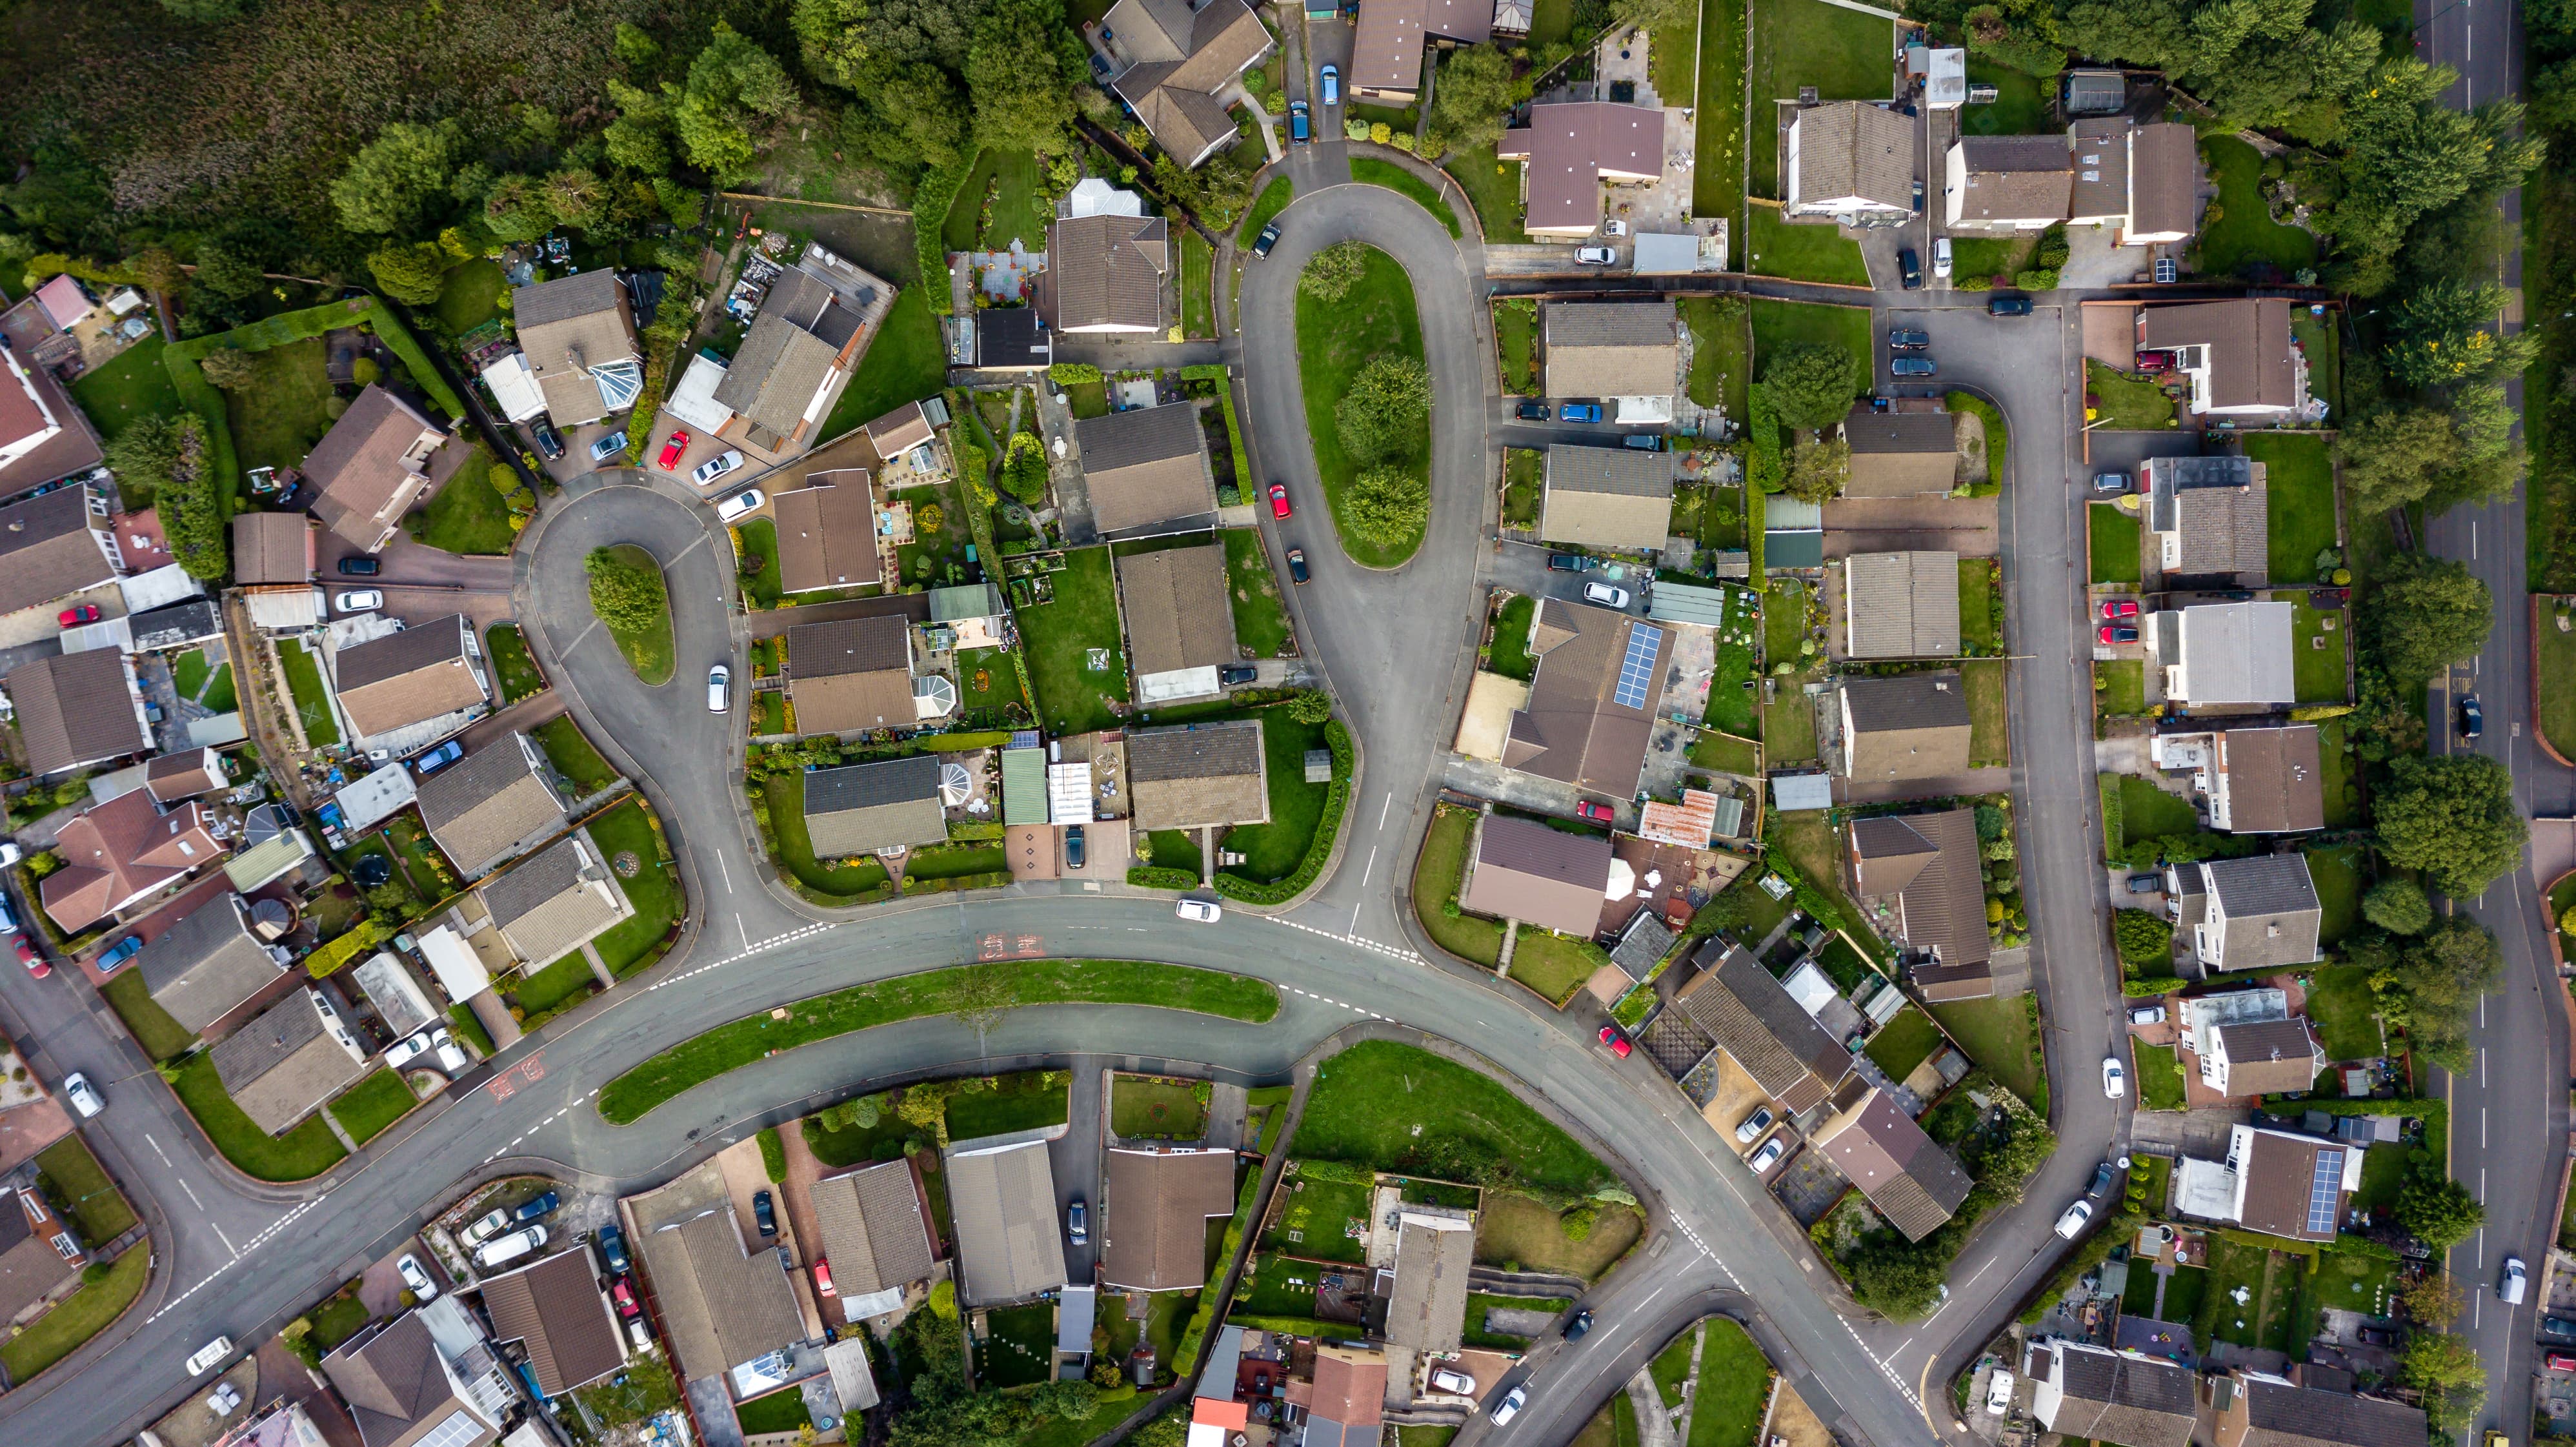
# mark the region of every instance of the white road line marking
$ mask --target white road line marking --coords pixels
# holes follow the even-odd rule
[[[238,1259],[241,1254],[239,1248],[234,1245],[223,1231],[219,1224],[213,1223],[210,1219],[209,1224],[224,1243],[234,1258]]]
[[[719,863],[721,873],[724,883],[725,892],[729,895],[734,891],[730,881],[729,867],[724,851],[720,848],[714,851]]]
[[[1340,934],[1279,916],[1263,916],[1271,922],[1418,964],[1426,963],[1422,957],[1412,951],[1389,946],[1354,934]]]
[[[172,1163],[152,1135],[147,1132],[146,1139],[166,1167],[170,1167]]]
[[[1378,827],[1381,831],[1384,827],[1391,808],[1392,796],[1391,790],[1385,797],[1382,803],[1381,816]]]
[[[198,1198],[189,1184],[184,1178],[180,1178],[179,1183],[182,1187],[184,1193],[188,1195],[192,1203],[200,1212],[204,1211],[202,1201]]]
[[[1371,852],[1365,866],[1360,886],[1365,889],[1373,872],[1374,861],[1379,851],[1377,846],[1372,846]]]

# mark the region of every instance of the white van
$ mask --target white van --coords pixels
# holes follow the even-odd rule
[[[233,1345],[228,1336],[218,1336],[186,1360],[186,1369],[191,1377],[203,1375],[206,1371],[222,1362],[233,1353]]]
[[[522,1230],[495,1238],[478,1248],[475,1253],[476,1265],[487,1270],[531,1253],[545,1244],[548,1238],[547,1228],[542,1225],[533,1225]]]

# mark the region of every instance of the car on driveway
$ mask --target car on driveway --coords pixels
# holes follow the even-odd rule
[[[2084,1229],[2092,1214],[2092,1208],[2089,1202],[2079,1200],[2070,1206],[2060,1217],[2054,1227],[2055,1234],[2064,1239],[2073,1240]]]
[[[1571,423],[1598,423],[1603,420],[1603,408],[1598,403],[1565,403],[1559,409],[1559,421]]]
[[[1305,555],[1301,548],[1291,548],[1287,554],[1287,560],[1293,584],[1302,585],[1308,582],[1310,575]]]
[[[658,469],[668,472],[675,472],[691,440],[690,433],[685,429],[676,429],[669,435],[657,461]]]
[[[2140,610],[2139,603],[2133,599],[2117,599],[2103,602],[2100,607],[2100,616],[2107,621],[2116,621],[2138,617]]]
[[[95,965],[102,974],[109,973],[136,956],[142,948],[142,940],[136,936],[129,936],[114,944],[101,954]]]
[[[1936,278],[1947,278],[1952,275],[1953,263],[1952,240],[1947,237],[1940,237],[1934,241],[1934,274]],[[1921,209],[1918,201],[1917,210]]]
[[[2014,295],[1991,295],[1988,302],[1989,315],[1995,317],[2031,315],[2032,305],[2028,296]]]
[[[544,1245],[549,1237],[548,1229],[540,1224],[487,1242],[475,1250],[473,1259],[477,1266],[487,1270],[533,1252]]]
[[[2162,886],[2162,878],[2154,874],[2136,874],[2128,877],[2127,888],[2132,895],[2151,894],[2161,891]]]
[[[1084,1199],[1076,1198],[1069,1203],[1067,1211],[1067,1226],[1069,1242],[1075,1245],[1087,1244],[1087,1207]]]
[[[1899,377],[1920,376],[1932,376],[1937,374],[1937,366],[1932,358],[1918,356],[1904,356],[1893,358],[1890,363],[1890,375]]]
[[[382,1061],[384,1067],[398,1071],[431,1050],[431,1043],[427,1032],[423,1031],[397,1042],[385,1051]]]
[[[380,560],[370,556],[341,557],[336,566],[339,573],[346,576],[377,576],[381,570]]]
[[[541,416],[533,419],[527,424],[539,451],[547,461],[560,460],[565,454],[565,447],[559,435],[547,419]]]
[[[1546,567],[1549,572],[1579,573],[1587,570],[1591,565],[1589,558],[1578,554],[1554,553],[1548,556]]]
[[[625,450],[628,444],[627,434],[621,430],[602,438],[590,446],[589,455],[594,462],[603,461],[616,454]]]
[[[1776,1135],[1747,1161],[1749,1169],[1759,1177],[1780,1160],[1785,1153],[1786,1135]]]
[[[2576,1356],[2563,1353],[2548,1353],[2545,1358],[2545,1366],[2547,1370],[2555,1372],[2576,1372]]]
[[[1605,246],[1584,246],[1577,249],[1575,259],[1579,265],[1596,266],[1609,266],[1616,264],[1617,254],[1613,248]]]
[[[470,1248],[479,1244],[506,1228],[510,1223],[510,1212],[505,1209],[496,1209],[465,1227],[459,1234],[458,1239],[461,1244]]]
[[[1284,520],[1292,517],[1292,509],[1287,489],[1283,483],[1275,481],[1268,488],[1268,496],[1273,517],[1277,520]]]
[[[1597,801],[1586,800],[1578,803],[1576,810],[1579,817],[1590,822],[1606,824],[1614,822],[1615,814],[1611,807]]]
[[[622,1277],[613,1283],[611,1297],[619,1316],[631,1320],[641,1315],[642,1309],[628,1282]],[[828,1282],[828,1274],[821,1271],[818,1261],[818,1276]],[[830,1295],[827,1290],[821,1294]]]
[[[432,1031],[431,1043],[441,1069],[452,1076],[466,1068],[471,1062],[463,1047],[456,1043],[448,1030],[442,1027]]]
[[[419,1303],[427,1303],[439,1294],[438,1289],[416,1254],[407,1253],[398,1259],[396,1266],[398,1276]]]
[[[1918,329],[1898,329],[1890,332],[1888,338],[1890,349],[1898,351],[1925,350],[1931,345],[1928,332]]]
[[[523,1224],[537,1220],[557,1209],[562,1201],[559,1192],[550,1190],[521,1205],[512,1213],[513,1223]],[[758,1202],[756,1197],[755,1204],[756,1211]]]
[[[1063,835],[1063,851],[1066,868],[1082,869],[1087,861],[1087,841],[1084,825],[1067,825]]]
[[[80,605],[62,610],[58,616],[58,626],[68,628],[98,621],[101,616],[101,611],[96,605]]]
[[[720,521],[731,523],[759,509],[766,501],[763,490],[755,487],[725,498],[716,505]]]
[[[2148,1026],[2164,1023],[2168,1018],[2166,1008],[2160,1005],[2133,1007],[2128,1013],[2128,1021],[2131,1025]],[[2142,876],[2151,879],[2155,876]]]
[[[1430,1372],[1429,1383],[1433,1390],[1451,1395],[1472,1397],[1477,1389],[1473,1377],[1445,1366],[1435,1366]]]
[[[1292,101],[1289,108],[1289,121],[1290,138],[1293,144],[1308,144],[1312,137],[1309,107],[1305,101]]]
[[[104,1111],[106,1103],[84,1073],[75,1072],[65,1077],[64,1092],[76,1111],[84,1118],[94,1118]]]
[[[1584,601],[1616,609],[1625,609],[1630,601],[1630,595],[1626,589],[1602,582],[1589,582],[1584,587]]]
[[[1615,1024],[1608,1024],[1600,1028],[1598,1039],[1619,1058],[1624,1059],[1631,1057],[1633,1047],[1631,1043]]]
[[[1660,434],[1648,433],[1633,433],[1623,436],[1622,445],[1628,449],[1650,452],[1659,452],[1665,450],[1665,440]]]
[[[1254,683],[1258,677],[1258,668],[1248,664],[1220,665],[1218,670],[1220,686],[1236,686]]]
[[[604,1225],[599,1230],[597,1239],[606,1262],[612,1272],[623,1275],[630,1269],[630,1263],[621,1229],[615,1225]]]
[[[1901,277],[1903,289],[1919,289],[1923,283],[1918,254],[1909,248],[1900,249],[1897,256]]]
[[[729,450],[701,465],[692,475],[693,484],[703,487],[744,466],[744,457],[738,450]]]
[[[2116,1100],[2125,1097],[2125,1070],[2121,1062],[2115,1057],[2106,1057],[2102,1064],[2102,1082],[2106,1098]]]
[[[1551,419],[1551,408],[1547,403],[1538,401],[1526,401],[1516,405],[1515,414],[1518,420],[1543,422]]]
[[[1773,1124],[1775,1117],[1769,1105],[1759,1107],[1739,1125],[1734,1132],[1738,1145],[1750,1145],[1756,1140]]]
[[[2139,630],[2133,626],[2124,626],[2106,623],[2098,629],[2097,634],[2099,641],[2104,644],[2133,644],[2139,641]]]
[[[1274,221],[1265,226],[1256,239],[1253,249],[1255,256],[1266,258],[1282,235],[1279,225]]]
[[[837,1294],[827,1258],[817,1258],[814,1265],[814,1277],[817,1294],[826,1297],[831,1297]]]
[[[1990,1375],[1989,1386],[1985,1402],[1986,1410],[1990,1415],[2003,1415],[2008,1411],[2012,1401],[2015,1385],[2014,1373],[1997,1367]]]
[[[426,776],[461,758],[464,752],[461,740],[452,739],[438,747],[416,757],[412,762],[417,773]]]
[[[1319,74],[1321,85],[1322,104],[1329,107],[1340,104],[1339,72],[1336,65],[1326,64],[1321,67]]]
[[[384,594],[378,589],[353,589],[341,591],[337,596],[336,604],[338,611],[344,614],[376,611],[383,606]]]
[[[764,1237],[774,1237],[777,1233],[777,1227],[773,1196],[768,1190],[754,1192],[753,1201],[754,1215],[759,1234]]]
[[[2167,373],[2175,369],[2176,358],[2172,352],[2160,351],[2136,351],[2133,360],[2133,371],[2139,374],[2152,375]]]
[[[2094,475],[2091,486],[2094,493],[2100,495],[2125,495],[2133,490],[2131,475],[2121,472],[2106,472]]]

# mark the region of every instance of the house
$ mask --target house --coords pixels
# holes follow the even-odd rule
[[[37,289],[33,297],[54,330],[68,333],[95,308],[96,304],[84,285],[67,272],[55,276]]]
[[[2201,604],[2150,614],[2151,643],[2156,662],[2164,669],[2166,698],[2189,707],[2247,704],[2288,705],[2296,699],[2293,653],[2294,605],[2285,601],[2256,600],[2218,604]]]
[[[803,259],[774,277],[749,330],[710,397],[711,404],[727,409],[746,424],[744,440],[766,454],[809,445],[856,362],[866,330],[866,314],[849,303],[873,304],[880,283],[862,273],[811,246]],[[835,269],[850,273],[851,297],[825,277]]]
[[[73,595],[112,583],[129,572],[110,524],[105,495],[89,484],[62,487],[0,508],[0,617],[52,606]],[[7,396],[6,383],[0,383],[0,399]]]
[[[1566,101],[1531,106],[1528,125],[1504,131],[1496,148],[1497,160],[1522,162],[1527,234],[1539,240],[1578,241],[1599,229],[1605,209],[1606,186],[1613,184],[1653,184],[1661,178],[1665,161],[1665,114],[1661,108],[1604,101]],[[1452,0],[1429,0],[1436,6]]]
[[[2033,1413],[2045,1428],[2065,1436],[2130,1447],[2188,1447],[2196,1424],[2196,1375],[2187,1367],[2133,1351],[2117,1350],[2060,1338],[2034,1348],[2034,1356],[2045,1360],[2045,1374],[2035,1371]]]
[[[307,456],[302,470],[316,491],[310,509],[328,529],[368,553],[379,551],[394,537],[405,514],[428,499],[463,463],[472,449],[462,444],[451,448],[448,430],[381,384],[368,384]]]
[[[566,827],[566,802],[557,790],[543,754],[526,734],[513,731],[503,740],[491,742],[417,783],[417,804],[429,835],[466,880],[476,879]]]
[[[1961,674],[1945,671],[1880,677],[1849,677],[1841,681],[1842,773],[1853,780],[1872,782],[1955,777],[1970,771],[1973,729]]]
[[[1301,1447],[1374,1447],[1383,1435],[1383,1412],[1388,1382],[1387,1359],[1381,1351],[1345,1342],[1327,1342],[1316,1345],[1311,1384],[1291,1378],[1285,1389],[1290,1401],[1305,1413]],[[1300,1387],[1306,1388],[1303,1402],[1297,1401]]]
[[[245,814],[236,843],[237,852],[223,863],[224,874],[235,890],[245,892],[257,890],[302,867],[318,851],[287,805],[272,803],[256,806]]]
[[[0,495],[14,494],[95,468],[104,460],[100,438],[50,369],[27,361],[56,330],[37,298],[31,296],[0,312]]]
[[[1185,403],[1122,411],[1076,421],[1075,438],[1097,528],[1104,535],[1213,515],[1217,507],[1206,439],[1196,407]]]
[[[1671,950],[1678,937],[1651,908],[1640,907],[1622,929],[1609,958],[1633,981],[1643,984]]]
[[[87,1262],[87,1256],[65,1222],[50,1207],[39,1190],[31,1183],[0,1188],[0,1330],[5,1328],[72,1282]]]
[[[1526,705],[1511,716],[1503,757],[1504,766],[1617,799],[1635,792],[1655,711],[1663,690],[1672,635],[1668,629],[1611,610],[1549,598],[1535,611],[1529,650],[1537,660]]]
[[[1133,1291],[1195,1290],[1206,1285],[1209,1221],[1231,1217],[1235,1209],[1235,1153],[1229,1149],[1119,1149],[1106,1152],[1100,1234],[1101,1281],[1108,1286]]]
[[[2215,1447],[2414,1447],[2426,1440],[2426,1415],[2421,1408],[2383,1398],[2354,1394],[2347,1380],[2335,1390],[2240,1366],[2230,1374],[2210,1379]]]
[[[557,426],[572,427],[632,409],[644,385],[643,357],[627,288],[614,268],[598,268],[513,290],[512,313],[523,362],[543,396],[546,411]]]
[[[1963,136],[1951,144],[1946,156],[1944,195],[1948,227],[1952,230],[2035,231],[2068,218],[2072,179],[2067,138],[2055,135]]]
[[[812,1205],[844,1321],[854,1323],[900,1309],[909,1286],[931,1276],[936,1254],[927,1228],[928,1215],[911,1162],[898,1158],[824,1176],[810,1190]]]
[[[2320,903],[2303,854],[2283,854],[2169,864],[2165,871],[2165,891],[2175,902],[2177,925],[2187,930],[2194,956],[2209,969],[2238,970],[2275,969],[2312,963],[2319,959]]]
[[[1397,1210],[1397,1234],[1384,1330],[1385,1341],[1420,1354],[1454,1353],[1461,1347],[1475,1244],[1474,1212],[1432,1206],[1406,1205]]]
[[[2295,1017],[2264,1021],[2221,1024],[2208,1030],[2206,1047],[2198,1054],[2201,1080],[2222,1095],[2236,1097],[2282,1094],[2304,1094],[2314,1088],[2316,1077],[2326,1066],[2326,1055],[2305,1018]]]
[[[156,803],[166,805],[177,803],[229,787],[229,780],[220,754],[214,748],[197,748],[158,756],[144,765],[143,786]]]
[[[1544,308],[1545,389],[1550,397],[1596,397],[1614,402],[1619,423],[1670,421],[1672,397],[1678,388],[1680,357],[1677,305],[1666,302],[1551,303]]]
[[[398,1040],[447,1020],[443,1008],[435,1004],[401,956],[380,949],[339,977],[353,983],[366,1002],[374,1007],[387,1034]]]
[[[1946,495],[1955,487],[1957,462],[1956,415],[1944,412],[1881,412],[1860,404],[1840,423],[1839,436],[1850,448],[1848,478],[1842,494],[1846,499]]]
[[[502,417],[511,422],[526,422],[545,416],[547,411],[545,394],[526,356],[519,351],[511,351],[493,358],[476,374]],[[568,379],[579,385],[582,379],[567,372]]]
[[[2364,1148],[2275,1129],[2239,1124],[2231,1127],[2223,1162],[2183,1156],[2174,1170],[2174,1209],[2186,1216],[2235,1224],[2245,1229],[2302,1241],[2330,1242],[2336,1238],[2345,1206],[2360,1184]]]
[[[1856,101],[1841,101],[1798,109],[1790,127],[1783,171],[1788,181],[1784,213],[1795,216],[1905,218],[1914,214],[1916,205],[1914,152],[1918,146],[1914,120],[1885,105]]]
[[[146,944],[133,965],[153,1002],[190,1033],[201,1033],[275,981],[288,964],[281,951],[261,942],[250,928],[247,905],[241,895],[225,894],[199,906]]]
[[[1927,997],[1937,1000],[1980,998],[1993,992],[1988,966],[1992,951],[1986,918],[1983,859],[1973,809],[1961,808],[1931,814],[1871,816],[1850,822],[1847,855],[1853,892],[1877,915],[1882,935],[1912,951],[1931,953],[1938,968],[1915,967],[1914,976]]]
[[[656,1313],[684,1382],[720,1377],[736,1400],[768,1390],[772,1379],[749,1368],[763,1357],[809,1339],[809,1327],[778,1249],[749,1233],[750,1224],[738,1218],[720,1168],[711,1160],[664,1186],[621,1201],[620,1210],[656,1305]]]
[[[2126,222],[2130,208],[2130,139],[2133,126],[2127,115],[2075,119],[2066,132],[2071,170],[2067,220],[2070,225],[2119,228]]]
[[[1542,541],[1643,552],[1661,551],[1669,537],[1677,454],[1667,451],[1648,452],[1630,448],[1551,444],[1546,451],[1539,534]]]
[[[321,1369],[348,1408],[364,1447],[486,1447],[498,1438],[502,1411],[478,1373],[463,1372],[433,1337],[422,1311],[416,1309],[388,1322],[366,1328],[322,1359]],[[516,1404],[504,1388],[503,1403]]]
[[[1052,365],[1052,343],[1041,313],[1034,307],[1007,307],[973,311],[969,316],[954,319],[966,328],[969,341],[963,364],[984,371],[1041,371]],[[952,352],[952,364],[957,364],[956,353]]]
[[[926,403],[918,400],[906,403],[864,424],[861,429],[880,459],[889,464],[916,453],[921,455],[912,463],[915,470],[930,471],[929,451],[936,441],[936,428],[948,422],[945,403],[935,396]]]
[[[1567,833],[1532,819],[1499,814],[1480,817],[1458,903],[1462,910],[1537,926],[1580,940],[1591,939],[1599,923],[1613,859],[1612,841],[1599,835]]]
[[[634,910],[587,833],[575,832],[479,887],[480,901],[505,942],[522,963],[540,968],[564,957],[592,939],[634,915]]]
[[[1715,1049],[1724,1051],[1767,1096],[1794,1117],[1821,1106],[1852,1069],[1851,1053],[1818,1023],[1762,964],[1743,949],[1712,938],[1695,956],[1699,971],[1675,994],[1673,1011],[1694,1024]]]
[[[1126,556],[1115,561],[1115,572],[1138,701],[1146,705],[1219,694],[1218,667],[1234,663],[1239,655],[1233,630],[1224,547],[1213,543]]]
[[[40,778],[150,750],[153,745],[131,657],[113,648],[48,656],[17,666],[0,681],[14,712],[29,775]]]
[[[549,1400],[598,1380],[624,1366],[628,1358],[626,1338],[606,1291],[601,1288],[599,1267],[587,1242],[481,1281],[480,1290],[495,1342],[519,1345],[540,1393]]]
[[[1360,8],[1347,83],[1357,98],[1402,107],[1420,98],[1426,47],[1435,40],[1470,46],[1491,39],[1494,10],[1493,0],[1368,0]]]
[[[226,1092],[252,1122],[271,1135],[279,1135],[367,1073],[369,1055],[324,992],[309,986],[293,991],[217,1042],[209,1055]]]
[[[1127,731],[1126,759],[1134,828],[1142,830],[1191,829],[1269,822],[1268,772],[1261,719],[1248,718]]]
[[[1911,1241],[1921,1241],[1947,1221],[1969,1194],[1971,1181],[1955,1160],[1906,1113],[1893,1093],[1872,1085],[1816,1127],[1809,1139],[1855,1184],[1883,1218]]]
[[[1109,85],[1162,148],[1185,167],[1194,167],[1238,138],[1234,124],[1218,94],[1274,47],[1270,34],[1244,0],[1208,0],[1194,8],[1185,0],[1119,0],[1101,20],[1098,32],[1104,44],[1127,65]]]
[[[937,755],[926,754],[810,770],[804,776],[804,820],[817,858],[837,858],[937,844],[948,838],[940,782],[943,764]]]
[[[2252,727],[2184,734],[2160,734],[2151,739],[2151,760],[2160,770],[2192,772],[2195,792],[2201,796],[2212,828],[2233,833],[2290,833],[2320,829],[2324,824],[2320,730],[2311,723],[2275,727]]]
[[[910,623],[898,613],[792,626],[787,632],[784,669],[796,733],[808,735],[914,728],[920,720],[913,687]]]
[[[2173,244],[2188,240],[2198,229],[2199,162],[2196,131],[2188,123],[2161,122],[2138,126],[2129,136],[2129,207],[2119,241],[2126,246]]]
[[[685,426],[711,436],[719,434],[734,421],[736,415],[731,408],[715,401],[714,393],[724,383],[731,361],[709,349],[703,349],[690,357],[679,384],[661,410]]]
[[[1165,287],[1175,265],[1167,220],[1143,215],[1135,194],[1110,189],[1093,210],[1077,197],[1072,215],[1057,218],[1051,229],[1047,270],[1040,277],[1039,310],[1050,331],[1067,335],[1143,335],[1159,338],[1172,323],[1165,306]]]
[[[45,911],[66,934],[77,934],[191,877],[198,869],[224,860],[225,846],[211,835],[212,819],[201,805],[191,802],[164,812],[146,789],[132,791],[76,815],[61,828],[54,851],[62,866],[42,879],[38,893]]]
[[[883,580],[876,538],[876,512],[868,470],[861,467],[807,474],[803,487],[771,494],[780,592],[787,595],[877,584]]]
[[[2138,349],[2174,353],[2175,369],[2191,380],[2190,410],[2196,414],[2263,420],[2302,415],[2310,402],[2308,365],[2291,337],[2289,300],[2270,296],[2139,307]]]
[[[2161,570],[2217,588],[2256,588],[2268,581],[2268,491],[2266,466],[2242,456],[2152,457],[2143,464],[2148,499],[2146,525],[2157,543]]]
[[[359,747],[371,747],[374,740],[426,724],[428,735],[401,741],[415,750],[458,731],[488,711],[490,688],[471,621],[462,614],[449,614],[332,651],[333,692]]]
[[[1848,655],[1856,660],[1958,656],[1961,647],[1958,554],[1944,551],[1854,554],[1844,562]]]
[[[958,1294],[962,1305],[980,1307],[1026,1300],[1067,1284],[1062,1233],[1057,1217],[1055,1189],[1045,1142],[1002,1139],[1002,1143],[971,1142],[947,1148],[945,1160],[961,1274]]]

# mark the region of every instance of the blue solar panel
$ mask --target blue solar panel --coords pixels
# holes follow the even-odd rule
[[[1663,629],[1636,623],[1632,628],[1614,692],[1614,702],[1621,706],[1643,709],[1646,705],[1655,664],[1663,635]]]
[[[2337,1209],[2343,1171],[2342,1151],[2338,1150],[2320,1150],[2316,1156],[2306,1223],[2308,1234],[2329,1236],[2336,1231]]]

